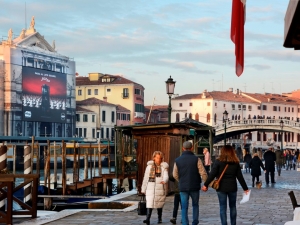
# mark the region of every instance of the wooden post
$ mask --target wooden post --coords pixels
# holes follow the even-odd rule
[[[94,178],[96,175],[95,172],[96,174],[95,170],[96,170],[95,166],[96,168],[96,149],[94,146],[93,151],[93,174]]]
[[[88,177],[88,151],[87,153],[88,149],[85,149],[84,156],[84,179],[87,179]]]
[[[32,173],[31,166],[31,159],[32,161],[31,154],[31,147],[29,145],[25,145],[24,148],[24,174],[30,174]],[[24,186],[24,202],[26,203],[30,202],[32,198],[31,191],[31,183],[28,183],[28,184]]]
[[[36,143],[37,149],[36,164],[36,168],[37,174],[41,175],[40,174],[40,148],[38,147],[40,147],[37,141]],[[37,179],[38,185],[40,185],[40,179]]]
[[[16,149],[17,149],[15,144],[14,146],[13,144],[13,174],[16,174]]]
[[[66,142],[65,144],[64,140],[62,140],[62,183],[63,195],[66,195]]]
[[[121,190],[121,180],[119,179],[117,179],[117,194],[119,194]]]
[[[121,164],[122,162],[121,166],[122,164],[122,174],[124,178],[125,170],[125,160],[124,159],[125,155],[124,157],[125,145],[125,139],[126,138],[122,137],[122,144],[121,149],[122,153],[121,151],[122,157],[121,161],[122,160]]]
[[[77,172],[77,164],[76,166],[77,162],[76,147],[76,142],[74,142],[73,151],[73,181],[74,183],[77,179],[77,175],[78,177]]]
[[[8,172],[7,171],[7,146],[3,145],[1,146],[0,147],[0,171],[4,173]],[[0,201],[0,211],[5,211],[5,199],[4,199]]]
[[[112,195],[112,179],[107,179],[107,187],[108,191],[107,189],[108,195]]]
[[[56,147],[56,143],[54,140],[54,155],[53,153],[54,157],[54,189],[58,188],[57,187],[57,158]]]
[[[47,177],[47,153],[46,146],[44,146],[44,186],[47,187],[47,180],[48,182]]]
[[[93,186],[92,188],[93,184],[92,169],[92,153],[91,149],[92,151],[91,144],[90,142],[89,152],[90,156],[90,183],[91,181],[90,186],[90,191],[92,196]]]
[[[32,137],[31,146],[31,160],[32,158],[31,163],[31,171],[33,171],[34,156],[34,143],[35,139],[33,135]]]
[[[77,142],[78,152],[78,169],[77,167],[78,171],[77,172],[78,176],[76,181],[78,182],[79,181],[79,177],[81,165],[81,158],[80,160],[81,156],[80,153],[81,155],[81,150],[79,145]]]
[[[51,149],[50,142],[51,141],[47,140],[47,171],[48,187],[48,195],[50,195],[50,169],[51,163],[50,165],[51,161]]]
[[[103,195],[107,195],[107,179],[103,179]]]
[[[99,141],[98,146],[98,175],[101,176],[102,174],[102,166],[101,151],[101,144]]]
[[[111,173],[111,166],[110,153],[111,153],[110,148],[110,142],[108,139],[108,147],[107,145],[108,151],[108,160],[109,174]]]

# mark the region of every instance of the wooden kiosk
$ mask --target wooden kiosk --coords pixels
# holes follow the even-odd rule
[[[203,148],[208,147],[212,150],[213,128],[205,124],[187,118],[187,120],[177,123],[143,125],[125,126],[116,127],[116,142],[120,142],[117,145],[121,144],[123,151],[117,151],[116,161],[118,165],[118,171],[120,175],[127,172],[125,166],[119,165],[123,163],[120,159],[126,157],[135,157],[136,163],[136,176],[138,192],[140,193],[144,172],[148,161],[152,159],[152,153],[157,150],[164,152],[164,161],[169,164],[169,173],[172,174],[175,159],[180,156],[182,148],[182,143],[187,140],[191,140],[194,144],[194,150],[195,154],[201,156]],[[201,141],[203,138],[199,137],[199,135],[207,137],[208,142],[204,145]],[[131,151],[134,155],[127,155],[128,149],[133,149]],[[130,143],[126,148],[125,144],[127,139]],[[172,185],[169,185],[169,191],[172,191]],[[195,131],[191,134],[192,129]],[[121,167],[123,171],[119,169]],[[125,155],[120,155],[120,153]]]

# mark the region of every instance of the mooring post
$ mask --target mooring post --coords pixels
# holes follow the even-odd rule
[[[25,145],[24,148],[24,174],[30,174],[32,173],[31,166],[31,159],[32,161],[31,154],[31,147],[29,145]],[[24,202],[26,203],[30,202],[32,198],[31,191],[31,183],[28,183],[28,184],[24,186]]]
[[[102,174],[102,166],[101,151],[101,145],[102,144],[98,143],[98,175],[101,176]]]
[[[58,188],[57,187],[57,160],[56,147],[56,143],[54,140],[54,154],[53,152],[54,158],[54,183],[53,181],[54,185],[54,189]]]
[[[87,179],[88,177],[88,149],[85,149],[84,156],[84,179]]]
[[[66,193],[66,142],[65,144],[64,140],[62,140],[62,181],[63,195],[67,194]]]
[[[0,168],[1,174],[6,174],[7,172],[7,146],[3,145],[1,146],[0,147]],[[5,211],[5,199],[4,199],[0,201],[0,211]]]

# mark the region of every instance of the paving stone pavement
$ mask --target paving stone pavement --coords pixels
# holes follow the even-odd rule
[[[251,188],[251,177],[249,173],[243,172],[247,183],[248,187],[252,189],[250,199],[250,201],[244,204],[239,204],[243,191],[239,186],[237,205],[237,225],[270,225],[281,225],[288,221],[293,220],[293,210],[291,202],[288,195],[288,191],[293,190],[300,203],[300,186],[299,182],[300,172],[294,171],[287,171],[283,170],[281,176],[276,178],[276,184],[268,186],[265,185],[264,176],[261,176],[263,183],[262,189]],[[142,222],[145,218],[145,216],[138,216],[136,211],[126,212],[115,212],[111,211],[101,212],[88,212],[79,212],[61,219],[48,223],[52,225],[83,224],[95,225],[93,224],[109,225],[114,224],[118,225],[143,224]],[[206,224],[215,225],[220,224],[219,213],[219,206],[216,192],[212,189],[209,189],[209,191],[205,193],[201,191],[200,196],[200,211],[199,224]],[[163,211],[163,224],[171,224],[169,221],[172,216],[173,200],[173,196],[168,196]],[[157,215],[154,210],[151,220],[151,224],[157,224]],[[135,195],[122,200],[132,201],[137,201],[139,198]],[[190,221],[192,217],[191,203],[190,201],[189,215]],[[179,209],[179,215],[177,219],[177,224],[180,224],[181,218]],[[228,223],[229,221],[229,214],[228,217]]]

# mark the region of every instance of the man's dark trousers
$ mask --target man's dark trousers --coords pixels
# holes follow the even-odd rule
[[[275,183],[274,175],[274,171],[272,171],[266,170],[265,177],[266,183],[269,184],[269,174],[271,177],[271,183]]]

